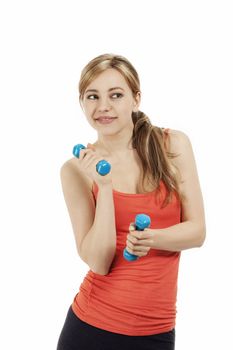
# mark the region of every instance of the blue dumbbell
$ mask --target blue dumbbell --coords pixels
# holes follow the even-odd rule
[[[96,166],[96,170],[100,175],[104,176],[109,173],[111,169],[111,165],[105,160],[102,160],[98,162]],[[73,155],[78,158],[79,158],[80,150],[86,148],[85,146],[81,144],[78,144],[73,147]]]
[[[135,223],[136,230],[141,231],[142,231],[150,225],[151,221],[149,216],[145,214],[140,214],[136,215],[135,221],[134,225]],[[129,253],[125,248],[123,252],[123,255],[126,260],[131,261],[137,260],[139,257],[136,255]]]

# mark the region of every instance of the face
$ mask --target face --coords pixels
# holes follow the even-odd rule
[[[132,92],[123,76],[115,69],[111,68],[103,72],[86,88],[83,99],[81,102],[81,106],[91,126],[99,132],[105,134],[111,134],[115,133],[121,129],[127,127],[133,128],[133,124],[131,114],[138,111],[140,100],[140,94],[139,92],[135,98],[132,93]],[[108,120],[97,119],[101,117],[109,117],[113,118],[109,124]]]

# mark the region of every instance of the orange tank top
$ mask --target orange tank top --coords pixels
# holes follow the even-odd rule
[[[131,263],[123,258],[123,251],[126,245],[126,237],[129,232],[129,223],[134,222],[137,214],[143,213],[149,215],[151,219],[150,229],[164,228],[181,223],[181,203],[177,196],[173,194],[172,201],[162,209],[160,207],[167,189],[161,180],[160,186],[161,190],[158,194],[158,189],[144,194],[132,194],[120,192],[113,189],[117,238],[116,252],[108,274],[100,275],[89,270],[80,286],[79,291],[73,299],[72,308],[75,314],[83,321],[98,328],[112,332],[126,335],[139,336],[157,334],[172,330],[175,326],[178,269],[181,252],[175,252],[156,249],[150,249],[147,255]],[[96,201],[98,193],[98,187],[94,182],[93,187],[93,194]]]

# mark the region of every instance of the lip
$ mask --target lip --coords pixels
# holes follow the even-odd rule
[[[108,124],[112,123],[116,118],[117,120],[117,117],[111,118],[107,117],[109,118],[105,117],[99,117],[96,121],[101,124]]]
[[[101,118],[108,118],[111,119],[109,118],[114,119],[117,117],[108,116],[102,115],[104,116],[100,116],[97,118],[95,119],[97,120]]]

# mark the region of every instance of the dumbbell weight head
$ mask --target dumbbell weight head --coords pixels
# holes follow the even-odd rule
[[[148,227],[151,223],[150,217],[148,215],[144,214],[138,214],[137,216],[136,214],[135,222],[136,230],[140,230],[141,231]]]
[[[103,160],[99,161],[96,165],[96,170],[99,174],[103,176],[108,174],[110,172],[111,168],[111,167],[110,163],[105,160]]]
[[[74,146],[73,149],[73,155],[78,158],[79,158],[80,154],[80,150],[83,149],[87,148],[85,146],[81,144],[78,144]]]

